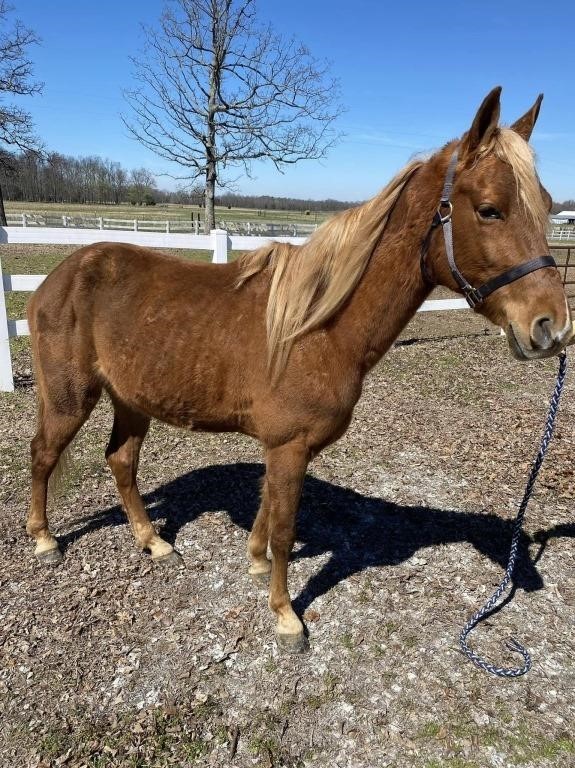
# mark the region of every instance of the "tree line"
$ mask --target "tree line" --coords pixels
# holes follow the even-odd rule
[[[561,202],[556,202],[554,201],[552,206],[551,213],[554,214],[559,213],[564,210],[575,211],[575,200],[571,199]]]
[[[119,162],[95,156],[79,157],[67,156],[54,152],[42,153],[34,152],[6,155],[0,166],[0,182],[6,200],[13,201],[82,204],[115,205],[126,203],[137,205],[175,204],[204,206],[203,188],[199,185],[189,188],[180,187],[171,191],[158,189],[153,173],[145,168],[126,170]],[[308,212],[335,211],[347,208],[354,204],[330,199],[318,201],[314,200],[263,195],[246,195],[227,193],[216,197],[216,205],[232,208],[239,207],[270,211],[274,210]]]
[[[358,204],[357,202],[340,201],[332,199],[316,200],[264,195],[252,195],[226,193],[216,196],[216,205],[232,208],[245,208],[270,211],[278,210],[304,212],[322,212],[343,210]]]
[[[2,184],[5,199],[15,201],[67,203],[117,204],[127,202],[139,205],[152,205],[160,201],[162,194],[157,190],[154,175],[145,168],[126,170],[120,163],[96,156],[72,157],[53,152],[47,153],[25,152],[11,157],[2,164]],[[191,202],[188,194],[182,202]]]

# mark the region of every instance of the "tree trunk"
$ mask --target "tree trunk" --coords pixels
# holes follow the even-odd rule
[[[207,133],[205,142],[206,162],[205,214],[205,222],[204,227],[206,235],[215,227],[215,186],[217,177],[216,150],[216,125],[215,121],[216,111],[216,97],[220,80],[220,73],[221,63],[218,57],[218,16],[212,16],[212,41],[214,53],[210,71],[210,89],[207,116]]]
[[[206,173],[205,206],[205,215],[204,230],[205,234],[209,234],[212,229],[215,229],[215,209],[214,205],[215,197],[215,185],[216,177],[215,164],[209,161]]]
[[[3,194],[1,184],[0,187],[0,226],[7,227],[7,222],[4,205]]]

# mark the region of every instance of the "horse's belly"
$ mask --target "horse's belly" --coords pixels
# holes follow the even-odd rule
[[[109,383],[112,393],[128,405],[149,416],[181,428],[204,431],[241,431],[252,435],[254,431],[251,416],[251,399],[242,394],[243,384],[231,361],[195,359],[189,358],[183,365],[180,357],[177,365],[157,355],[153,363],[136,360],[125,352],[114,356],[114,365],[107,365],[105,361],[100,361],[98,366],[103,379]]]

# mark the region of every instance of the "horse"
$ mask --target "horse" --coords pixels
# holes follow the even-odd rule
[[[546,225],[551,199],[538,178],[529,142],[543,96],[511,127],[499,126],[501,87],[486,95],[467,132],[426,159],[411,160],[371,201],[330,218],[301,246],[272,242],[225,265],[188,262],[129,244],[99,243],[77,250],[54,269],[30,299],[28,314],[38,396],[38,428],[31,442],[31,502],[26,531],[35,539],[35,554],[42,564],[57,564],[63,559],[46,517],[48,480],[105,389],[113,403],[114,419],[106,455],[137,544],[158,563],[179,566],[182,558],[152,526],[136,484],[139,454],[152,417],[185,430],[242,432],[261,441],[266,459],[260,506],[247,541],[249,573],[258,582],[269,583],[269,606],[275,617],[278,648],[297,653],[309,646],[303,624],[292,608],[287,582],[288,562],[295,538],[297,512],[303,480],[310,460],[347,431],[367,373],[382,357],[434,287],[441,285],[465,295],[473,308],[505,331],[511,353],[523,361],[556,355],[572,336],[571,316],[559,274],[547,252]]]

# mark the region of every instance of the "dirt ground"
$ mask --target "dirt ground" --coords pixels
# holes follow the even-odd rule
[[[575,377],[568,378],[557,429],[528,513],[512,601],[471,636],[471,644],[497,663],[516,664],[518,659],[502,647],[509,634],[527,645],[534,658],[532,672],[518,680],[498,680],[476,669],[458,652],[458,634],[467,617],[491,594],[506,568],[512,521],[540,437],[557,360],[523,364],[511,360],[504,341],[479,322],[472,336],[411,343],[434,318],[420,316],[369,378],[348,434],[311,463],[299,516],[299,535],[290,569],[290,591],[309,631],[311,649],[305,656],[278,656],[265,592],[249,581],[245,557],[246,537],[258,504],[261,455],[257,444],[242,436],[189,434],[156,424],[144,448],[140,476],[152,519],[185,558],[185,570],[163,570],[135,547],[102,456],[111,424],[110,405],[103,400],[79,437],[67,490],[52,506],[51,520],[66,557],[61,567],[45,570],[37,564],[23,526],[28,502],[28,443],[34,429],[35,396],[26,343],[19,344],[16,353],[17,392],[0,396],[0,766],[13,768],[39,766],[159,768],[163,766],[370,768],[463,768],[575,766],[575,657],[574,464]],[[446,320],[435,318],[437,337]]]

